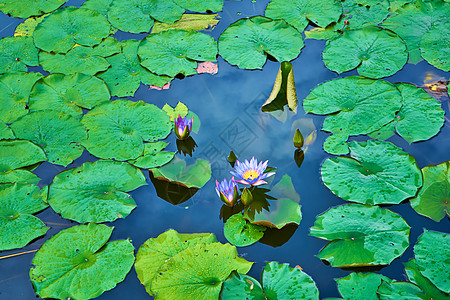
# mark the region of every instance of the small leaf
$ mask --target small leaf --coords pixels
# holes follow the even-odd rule
[[[246,206],[250,205],[253,201],[253,197],[252,194],[248,188],[244,188],[242,192],[241,198],[241,202]]]
[[[238,247],[243,247],[251,245],[255,243],[263,237],[266,227],[252,224],[245,220],[241,213],[238,213],[231,216],[226,222],[224,226],[224,234],[227,240],[232,244]]]

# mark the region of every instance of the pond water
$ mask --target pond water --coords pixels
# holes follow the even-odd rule
[[[320,298],[340,297],[334,279],[348,275],[352,271],[329,267],[315,256],[327,242],[309,235],[309,228],[313,225],[317,215],[333,206],[348,203],[334,195],[323,184],[320,177],[320,167],[323,161],[330,156],[321,149],[327,134],[319,130],[325,117],[305,114],[300,103],[317,84],[336,78],[357,74],[353,71],[338,75],[325,68],[321,56],[326,41],[305,40],[305,45],[299,57],[292,62],[299,105],[299,109],[296,115],[290,112],[275,117],[259,110],[271,91],[279,66],[278,62],[268,61],[262,70],[242,70],[232,66],[219,57],[218,62],[219,73],[215,75],[203,74],[174,80],[168,90],[149,90],[147,86],[142,85],[131,100],[143,100],[161,107],[166,103],[175,106],[180,100],[200,117],[202,124],[199,133],[192,135],[198,145],[191,159],[202,158],[211,162],[213,175],[211,180],[187,202],[175,206],[158,197],[146,171],[148,184],[130,193],[137,203],[137,207],[126,219],[121,219],[107,225],[115,227],[111,240],[130,238],[136,250],[150,237],[154,237],[171,228],[183,233],[213,232],[221,243],[227,242],[223,234],[223,221],[218,218],[222,204],[214,189],[216,180],[230,177],[228,172],[231,168],[226,160],[230,150],[234,151],[239,159],[256,157],[260,160],[269,160],[269,165],[277,168],[276,182],[285,174],[289,174],[301,199],[303,219],[293,236],[282,246],[274,247],[260,243],[238,249],[239,254],[249,261],[255,262],[249,274],[258,279],[266,262],[273,261],[288,263],[293,267],[298,265],[315,280],[320,293]],[[13,299],[18,300],[37,299],[28,275],[34,253],[0,260],[0,299]],[[424,228],[444,232],[449,230],[449,221],[447,217],[438,223],[417,214],[407,202],[387,207],[402,216],[411,227],[410,246],[404,254],[390,265],[375,271],[397,280],[405,280],[403,263],[413,257],[413,247]],[[439,134],[427,141],[410,144],[398,136],[388,139],[415,157],[420,168],[449,160],[450,123],[446,121]],[[210,34],[217,40],[220,33],[232,23],[240,18],[263,14],[268,1],[246,1],[226,1],[219,23]],[[386,79],[391,82],[407,82],[422,86],[426,76],[444,77],[448,79],[449,75],[423,61],[415,65],[407,64],[400,72]],[[37,215],[51,228],[46,235],[21,249],[0,252],[0,256],[38,249],[49,238],[61,230],[77,224],[61,217],[48,208]],[[103,294],[97,299],[149,299],[150,297],[140,283],[133,268],[124,281],[112,290]],[[304,129],[313,125],[318,129],[317,139],[307,150],[303,163],[299,169],[293,159],[294,149],[292,139],[296,128]],[[44,163],[34,171],[41,178],[40,187],[49,184],[54,176],[65,169],[60,166]],[[15,26],[23,20],[8,17],[2,14],[0,18],[0,37],[12,36]],[[79,166],[84,162],[97,159],[86,152],[67,168]],[[145,35],[116,33],[118,39],[142,39]],[[166,140],[169,144],[168,149],[175,151],[176,136],[172,133]],[[444,96],[440,101],[443,109],[449,115],[448,97]],[[70,1],[65,4],[79,6],[83,1]]]

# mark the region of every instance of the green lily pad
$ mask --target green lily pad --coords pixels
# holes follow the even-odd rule
[[[395,32],[406,42],[409,54],[409,62],[415,64],[422,60],[420,49],[420,44],[423,37],[431,28],[440,23],[448,23],[450,20],[450,3],[446,3],[438,0],[428,1],[417,0],[398,9],[395,14],[393,14],[383,22],[382,26]],[[438,43],[442,36],[435,42]]]
[[[382,281],[391,282],[392,280],[385,276],[379,274],[373,273],[356,273],[354,272],[343,278],[335,279],[337,284],[340,295],[345,299],[352,300],[362,299],[371,300],[379,300],[376,292]]]
[[[32,37],[36,26],[49,14],[44,14],[44,15],[37,17],[33,17],[27,18],[24,22],[19,24],[16,28],[14,34],[15,38],[17,36],[27,36]]]
[[[409,282],[388,282],[382,281],[382,282],[377,292],[379,296],[378,300],[379,299],[384,300],[417,300],[428,299],[423,293],[421,289],[417,286]]]
[[[195,12],[208,12],[206,11],[217,12],[222,11],[223,5],[223,0],[174,0],[175,3],[184,8],[187,10]]]
[[[28,114],[11,124],[11,128],[17,138],[30,140],[43,148],[47,156],[48,161],[55,164],[66,166],[71,163],[77,158],[81,156],[84,148],[80,145],[87,139],[87,132],[83,125],[76,119],[62,112],[48,110],[44,110]]]
[[[32,215],[44,209],[48,206],[41,197],[41,192],[38,186],[15,183],[15,184],[0,185],[0,229],[2,233],[0,237],[0,251],[14,249],[23,247],[36,238],[45,234],[49,228],[39,219]]]
[[[229,244],[213,243],[208,244],[199,244],[188,248],[176,254],[159,269],[151,284],[151,289],[157,299],[159,298],[168,300],[189,299],[218,299],[223,283],[231,273],[235,270],[243,274],[247,273],[250,269],[253,263],[247,261],[239,256],[235,247]]]
[[[393,75],[398,71],[403,68],[407,61],[408,55],[405,42],[399,36],[392,32],[378,27],[366,27],[361,29],[345,31],[340,37],[327,41],[326,46],[323,52],[323,60],[327,68],[338,73],[342,73],[357,68],[358,73],[363,76],[377,79]]]
[[[91,223],[87,225],[78,225],[61,231],[46,241],[33,258],[30,276],[36,292],[41,298],[74,299],[91,299],[100,296],[103,292],[114,288],[119,282],[123,281],[126,275],[130,271],[134,261],[134,248],[129,240],[120,240],[107,242],[112,232],[112,227]]]
[[[245,297],[246,300],[266,300],[264,293],[260,284],[257,280],[250,276],[246,275],[242,275],[236,272],[233,272],[230,278],[229,278],[224,282],[222,291],[220,299],[225,300],[241,300]]]
[[[2,108],[0,111],[0,120],[6,123],[11,123],[22,116],[28,113],[27,106],[31,90],[36,81],[43,77],[40,73],[31,73],[17,72],[15,73],[8,73],[0,76],[0,105]]]
[[[53,11],[63,5],[67,0],[35,0],[31,1],[27,0],[0,0],[0,9],[4,14],[8,14],[13,17],[20,18],[27,18],[31,16],[36,16]]]
[[[129,215],[136,205],[133,199],[127,192],[134,190],[141,186],[146,184],[145,178],[142,171],[124,162],[118,162],[101,160],[96,162],[87,162],[79,167],[64,171],[55,176],[54,180],[50,186],[48,202],[54,211],[61,214],[62,217],[82,223],[89,222],[111,222],[119,218],[124,218]]]
[[[415,0],[389,0],[390,4],[390,11],[393,12],[394,12],[405,5],[414,1]]]
[[[174,230],[171,229],[161,234],[156,238],[149,238],[139,249],[136,258],[135,266],[136,272],[140,281],[145,287],[150,296],[154,294],[151,290],[151,283],[157,274],[158,271],[167,261],[180,252],[190,247],[192,247],[198,244],[209,244],[217,242],[215,235],[211,233],[180,234]]]
[[[11,129],[5,123],[1,122],[0,123],[0,140],[7,139],[14,139],[15,137]]]
[[[300,54],[301,50],[304,46],[302,35],[283,20],[274,20],[260,16],[249,18],[241,19],[230,25],[221,35],[219,39],[219,52],[222,57],[231,64],[244,69],[261,69],[265,63],[268,55],[270,55],[280,62],[293,60]]]
[[[438,289],[434,284],[421,274],[414,259],[412,259],[405,263],[404,264],[405,268],[405,272],[409,280],[410,281],[420,287],[426,296],[426,299],[450,299],[450,295],[446,294]]]
[[[287,198],[294,201],[297,203],[301,202],[300,201],[300,197],[298,193],[296,191],[292,182],[292,180],[290,176],[285,174],[279,182],[278,182],[272,187],[270,192],[273,197],[277,199],[286,198]]]
[[[34,45],[32,37],[18,37],[7,37],[0,39],[0,73],[8,73],[20,71],[27,72],[27,66],[39,66],[38,55],[39,50]]]
[[[414,247],[415,259],[418,269],[422,275],[428,279],[440,290],[446,293],[450,293],[450,279],[448,275],[448,271],[450,268],[450,254],[448,250],[450,247],[450,235],[446,233],[432,231],[428,231],[425,229],[423,234],[419,237],[417,242]]]
[[[83,116],[82,108],[86,108],[90,109],[99,104],[109,101],[110,95],[108,88],[104,81],[96,77],[79,73],[70,75],[52,74],[47,76],[39,80],[34,86],[31,92],[29,102],[30,111],[37,111],[49,109],[60,111],[70,115],[79,120]]]
[[[36,27],[33,35],[35,46],[47,52],[62,53],[66,53],[77,44],[85,46],[93,46],[98,44],[109,35],[111,26],[105,17],[97,12],[82,8],[70,7],[64,7],[49,15],[41,22]]]
[[[251,245],[255,243],[263,237],[266,227],[252,224],[245,220],[241,213],[238,213],[231,216],[226,222],[224,228],[224,234],[227,240],[232,244],[238,247],[243,247]]]
[[[171,162],[159,168],[154,168],[150,170],[155,178],[173,182],[188,188],[194,187],[195,188],[201,188],[210,180],[211,176],[211,166],[209,162],[205,160],[201,159],[197,159],[192,165],[186,166],[186,161],[177,157],[175,157]]]
[[[180,115],[184,118],[186,115],[188,119],[193,118],[193,123],[191,132],[198,133],[198,132],[200,128],[201,122],[199,118],[196,114],[191,111],[189,111],[186,105],[181,102],[178,102],[176,106],[177,107],[172,108],[170,105],[166,104],[163,106],[162,110],[166,112],[169,117],[171,122],[174,122],[176,118]]]
[[[148,35],[141,43],[138,50],[138,54],[141,59],[141,65],[153,72],[159,75],[167,75],[172,77],[180,73],[186,76],[196,74],[197,72],[197,61],[216,61],[217,49],[217,45],[214,39],[206,34],[193,31],[189,31],[178,29],[173,29],[154,34]]]
[[[120,97],[133,96],[136,91],[139,87],[141,82],[148,85],[154,85],[160,87],[162,87],[173,79],[171,77],[155,75],[141,66],[137,55],[137,51],[140,41],[136,40],[128,40],[121,42],[123,52],[110,57],[106,58],[111,67],[107,71],[100,74],[97,76],[106,82],[111,92],[111,95]]]
[[[437,222],[443,219],[446,215],[450,216],[448,205],[450,201],[450,162],[448,161],[435,166],[427,166],[422,169],[423,179],[423,185],[416,197],[410,200],[410,203],[413,209],[418,213],[432,219]]]
[[[450,27],[450,16],[447,20],[447,23],[439,23],[432,26],[430,30],[425,33],[422,38],[420,44],[420,49],[422,57],[429,63],[439,69],[445,71],[450,71]]]
[[[275,80],[274,86],[271,93],[266,101],[261,108],[263,112],[269,112],[277,110],[284,110],[284,106],[288,105],[289,109],[295,113],[297,113],[297,95],[296,93],[294,77],[292,65],[290,62],[282,62],[279,70]]]
[[[188,30],[211,30],[216,26],[219,21],[218,14],[192,14],[184,13],[181,18],[172,24],[164,23],[156,21],[153,26],[151,33],[158,33],[167,30],[179,29]]]
[[[142,101],[135,102],[124,99],[119,99],[96,107],[83,116],[81,122],[85,125],[89,132],[88,140],[83,144],[90,153],[100,158],[122,160],[135,159],[144,154],[144,141],[150,142],[165,138],[172,131],[172,126],[166,113],[154,105],[146,103]]]
[[[81,6],[81,8],[89,9],[90,10],[95,11],[105,16],[107,15],[107,12],[113,0],[86,0]]]
[[[267,6],[265,12],[265,16],[274,19],[282,19],[295,28],[300,32],[304,30],[310,21],[321,27],[325,27],[334,22],[337,22],[342,13],[342,6],[340,2],[332,0],[319,1],[311,0],[296,0],[292,1],[280,0],[272,0]]]
[[[144,143],[144,151],[143,155],[135,160],[129,162],[138,168],[147,169],[154,168],[162,166],[166,164],[172,160],[175,154],[174,152],[162,151],[168,144],[162,141],[151,143]]]
[[[310,230],[310,235],[330,241],[320,252],[317,257],[328,262],[334,267],[356,267],[380,265],[388,265],[396,258],[400,256],[409,247],[409,240],[410,226],[406,223],[404,219],[392,211],[375,206],[356,204],[349,204],[331,208],[324,213],[318,216],[313,226]]]
[[[289,224],[300,224],[301,220],[302,220],[301,207],[298,203],[290,199],[285,198],[281,198],[276,201],[271,203],[270,211],[262,210],[258,212],[252,209],[246,209],[244,212],[244,217],[249,220],[253,224],[262,225],[267,227],[272,228],[280,229]]]
[[[407,198],[415,196],[418,190],[422,185],[422,175],[414,158],[400,148],[389,142],[370,140],[366,142],[359,142],[353,141],[349,143],[350,153],[350,157],[339,157],[327,159],[323,164],[321,170],[322,182],[337,196],[348,201],[372,205],[381,204],[398,204]]]

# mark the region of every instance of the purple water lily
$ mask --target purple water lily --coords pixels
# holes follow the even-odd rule
[[[233,171],[230,171],[230,173],[238,178],[236,182],[247,185],[256,186],[268,183],[262,179],[264,179],[271,176],[275,174],[275,172],[271,172],[265,173],[264,172],[267,167],[268,161],[258,163],[256,159],[253,156],[250,162],[246,159],[243,163],[237,160]]]
[[[188,119],[186,115],[183,119],[180,114],[176,120],[175,118],[175,125],[174,130],[176,135],[178,139],[183,140],[189,137],[190,133],[192,129],[193,121],[193,117],[189,119]]]
[[[229,182],[228,184],[227,179],[224,179],[220,184],[216,179],[216,191],[220,198],[226,205],[230,206],[234,206],[236,203],[239,197],[239,195],[236,182],[233,176]]]

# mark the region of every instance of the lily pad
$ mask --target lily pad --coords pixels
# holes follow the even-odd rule
[[[264,15],[272,19],[282,19],[295,28],[300,32],[304,30],[310,21],[315,24],[321,27],[325,27],[334,22],[338,21],[342,13],[342,6],[340,2],[332,0],[319,1],[311,0],[271,0],[267,6]]]
[[[136,40],[128,40],[121,42],[123,52],[110,57],[106,58],[111,67],[107,71],[100,74],[97,76],[106,82],[111,92],[111,95],[120,97],[133,96],[136,91],[139,87],[141,82],[148,85],[152,85],[162,87],[173,79],[171,77],[155,75],[141,66],[137,55],[137,51],[140,41]]]
[[[283,20],[274,20],[260,16],[249,18],[241,19],[230,25],[221,35],[219,39],[219,52],[222,57],[231,64],[244,69],[261,69],[265,63],[268,55],[270,55],[280,62],[293,60],[300,54],[301,50],[304,46],[302,35]]]
[[[230,278],[229,278],[224,282],[222,291],[220,299],[225,300],[241,300],[245,297],[246,300],[264,300],[266,299],[261,286],[257,280],[250,276],[246,275],[242,275],[236,272],[233,272]]]
[[[208,12],[206,11],[217,12],[222,11],[223,5],[223,0],[174,0],[175,3],[184,8],[187,10],[197,12]]]
[[[14,139],[15,137],[11,129],[5,123],[1,122],[0,123],[0,140],[7,139]]]
[[[382,281],[391,282],[393,281],[389,278],[380,274],[372,273],[356,273],[354,272],[343,278],[336,279],[337,284],[340,295],[345,299],[352,300],[362,299],[369,300],[378,300],[377,290]]]
[[[161,234],[156,238],[149,238],[139,249],[136,258],[135,266],[138,277],[140,281],[145,287],[147,291],[150,295],[154,295],[151,289],[151,283],[157,274],[158,270],[170,259],[175,255],[188,248],[200,244],[209,244],[217,242],[215,235],[211,233],[180,234],[174,230],[171,229]]]
[[[111,222],[119,218],[124,218],[129,215],[136,205],[132,197],[126,193],[146,184],[145,178],[142,171],[124,162],[118,162],[101,160],[96,162],[87,162],[79,167],[64,171],[55,176],[54,180],[50,186],[48,202],[54,211],[61,214],[62,217],[82,223],[89,222]]]
[[[186,76],[196,74],[197,72],[197,61],[216,61],[217,49],[216,41],[211,37],[203,33],[178,29],[173,29],[154,34],[148,35],[141,43],[138,50],[138,54],[141,59],[141,65],[151,71],[159,75],[167,75],[172,77],[180,73]]]
[[[409,247],[409,240],[410,226],[406,223],[404,219],[392,211],[375,206],[356,204],[349,204],[335,207],[318,216],[313,226],[310,230],[310,235],[330,241],[320,252],[317,257],[328,262],[334,267],[357,267],[381,265],[388,265],[396,258],[400,256]]]
[[[231,216],[226,222],[224,228],[224,234],[227,240],[234,245],[238,247],[243,247],[251,245],[255,243],[262,238],[266,229],[264,226],[256,225],[252,224],[245,220],[241,213],[238,213]]]
[[[85,46],[93,46],[98,44],[109,35],[111,26],[105,17],[97,12],[82,8],[70,7],[64,7],[49,15],[41,22],[36,27],[33,35],[35,46],[47,52],[62,53],[66,53],[77,44]]]
[[[83,144],[90,153],[100,158],[122,160],[135,159],[144,154],[144,141],[150,142],[165,138],[172,131],[172,126],[166,113],[154,105],[146,103],[142,101],[135,102],[124,99],[119,99],[98,106],[84,115],[81,121],[86,127],[89,132],[88,140]]]
[[[33,73],[17,72],[15,73],[8,73],[0,76],[0,105],[2,108],[0,111],[0,120],[6,123],[11,123],[29,112],[27,107],[30,93],[32,88],[36,81],[43,77],[40,73]]]
[[[173,109],[170,105],[166,104],[163,106],[162,110],[166,112],[169,117],[171,122],[174,122],[176,118],[180,115],[184,118],[186,115],[188,119],[193,118],[195,118],[193,120],[192,131],[190,132],[199,133],[198,132],[200,128],[201,122],[199,118],[196,114],[191,111],[189,111],[186,105],[181,102],[177,102],[179,103]]]
[[[167,30],[179,29],[188,30],[211,30],[219,23],[218,14],[190,14],[184,13],[181,18],[172,24],[164,23],[156,21],[153,26],[151,33],[158,33]]]
[[[370,140],[366,142],[358,142],[354,141],[349,143],[350,153],[350,157],[339,157],[327,159],[323,164],[321,170],[322,182],[337,196],[348,201],[372,205],[381,204],[398,204],[407,198],[415,196],[418,190],[422,185],[422,175],[414,158],[400,148],[389,142]]]
[[[87,139],[87,132],[83,125],[76,119],[62,112],[48,110],[44,110],[28,114],[11,124],[11,128],[17,138],[30,140],[43,148],[47,156],[48,161],[55,164],[66,166],[71,163],[77,158],[81,156],[84,148],[80,145]]]
[[[144,151],[143,155],[135,160],[129,162],[138,168],[147,169],[154,168],[162,166],[166,164],[172,160],[175,154],[174,152],[162,151],[168,144],[162,141],[158,141],[160,142],[146,143],[144,145]]]
[[[418,269],[422,275],[431,281],[437,288],[446,293],[450,293],[450,279],[448,275],[448,271],[450,268],[450,254],[448,250],[450,247],[450,235],[446,233],[425,230],[419,238],[414,248],[415,258]]]
[[[409,282],[388,282],[382,281],[382,282],[377,292],[379,296],[379,299],[384,300],[417,300],[428,299],[423,293],[421,289],[417,286]]]
[[[177,157],[175,157],[171,162],[159,168],[154,168],[150,170],[155,178],[173,182],[188,188],[194,187],[199,188],[203,187],[211,178],[211,166],[209,162],[205,160],[201,159],[197,159],[192,165],[186,166],[186,161]]]
[[[260,212],[250,209],[246,209],[244,212],[244,217],[249,220],[253,224],[262,225],[267,227],[272,228],[280,229],[289,224],[300,224],[301,220],[302,220],[301,207],[298,203],[290,199],[285,198],[281,198],[271,204],[270,211],[262,210]]]
[[[14,249],[23,247],[36,238],[45,234],[49,228],[39,219],[32,215],[44,209],[48,206],[41,197],[41,192],[38,186],[19,183],[0,185],[0,229],[2,233],[0,237],[0,251]]]
[[[376,79],[393,75],[398,71],[403,68],[407,61],[408,55],[405,42],[397,35],[390,31],[373,26],[374,27],[366,27],[361,29],[345,31],[340,37],[328,41],[323,52],[323,60],[327,68],[338,73],[342,73],[357,68],[358,73],[363,76]]]
[[[288,105],[289,109],[295,113],[297,113],[297,96],[295,87],[295,83],[293,71],[292,64],[288,62],[281,62],[280,68],[276,77],[274,85],[271,94],[262,107],[262,111],[267,112],[278,110],[284,110],[284,106]]]
[[[27,0],[0,0],[0,9],[3,13],[8,14],[14,17],[19,18],[27,18],[31,16],[36,16],[53,11],[63,5],[67,0],[35,0],[31,1]]]
[[[113,0],[86,0],[81,6],[81,8],[89,9],[90,10],[95,11],[105,16],[107,15],[107,12]]]
[[[1,39],[0,40],[0,73],[8,73],[20,71],[27,72],[27,66],[39,66],[38,55],[39,50],[34,45],[32,37],[6,37]]]
[[[437,222],[446,216],[450,216],[449,208],[448,207],[450,200],[450,161],[448,161],[435,166],[427,166],[422,169],[423,179],[423,185],[416,197],[410,200],[410,203],[413,209],[418,213],[432,219]]]
[[[92,223],[87,225],[78,225],[61,231],[46,241],[33,258],[30,277],[37,294],[42,298],[73,299],[89,299],[99,297],[103,292],[114,288],[119,282],[123,281],[126,275],[130,271],[134,261],[134,248],[129,240],[120,240],[107,242],[114,228]]]
[[[27,36],[32,37],[36,26],[49,14],[44,14],[44,15],[37,17],[33,17],[27,18],[24,22],[19,24],[16,28],[14,34],[15,38],[17,36]]]
[[[80,73],[70,75],[52,74],[47,76],[39,80],[34,86],[31,92],[29,102],[30,111],[37,111],[50,109],[66,113],[77,119],[81,119],[83,113],[81,108],[86,108],[90,109],[99,104],[110,100],[110,94],[108,88],[104,81],[93,76]]]
[[[425,33],[422,38],[420,44],[420,49],[422,57],[429,63],[439,69],[445,71],[450,71],[450,27],[450,18],[449,16],[446,23],[439,23],[432,26],[430,30]]]
[[[421,274],[414,259],[412,259],[405,263],[404,264],[405,268],[405,272],[409,280],[410,281],[420,287],[428,299],[450,299],[450,295],[446,294],[438,289],[433,283]]]

